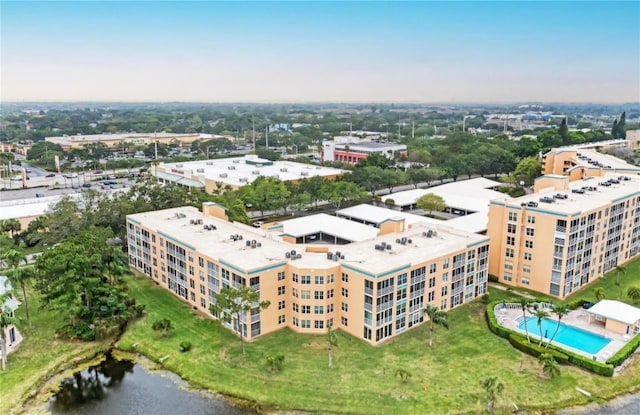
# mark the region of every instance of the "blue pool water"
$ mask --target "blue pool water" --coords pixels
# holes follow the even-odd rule
[[[596,354],[612,340],[602,336],[561,323],[556,337],[553,339],[553,343],[559,343],[584,352],[590,354]],[[557,326],[557,321],[546,319],[542,319],[542,333],[545,340],[549,340],[553,335]],[[540,336],[540,329],[537,323],[537,317],[527,317],[527,328],[530,334]],[[525,330],[525,323],[523,319],[520,319],[519,328]]]

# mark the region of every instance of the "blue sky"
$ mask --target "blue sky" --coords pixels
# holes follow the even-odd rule
[[[58,101],[98,101],[306,102],[329,101],[370,102],[512,102],[535,101],[576,102],[627,102],[640,100],[640,1],[617,2],[483,2],[295,2],[156,2],[152,1],[134,2],[15,2],[1,0],[0,5],[1,101],[53,100]]]

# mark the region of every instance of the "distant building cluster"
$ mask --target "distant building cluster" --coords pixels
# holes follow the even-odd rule
[[[107,134],[99,134],[45,137],[45,141],[60,145],[66,151],[71,149],[82,148],[89,144],[101,143],[110,148],[116,148],[124,143],[136,145],[147,145],[155,143],[164,144],[172,144],[176,143],[189,144],[197,140],[209,140],[223,137],[211,134],[190,133],[180,134],[161,132],[155,133],[129,133]]]
[[[407,156],[407,145],[382,141],[380,133],[370,133],[361,135],[336,136],[331,140],[326,140],[322,143],[320,160],[323,162],[340,162],[352,164],[357,164],[359,161],[364,160],[371,154],[379,154],[392,160],[399,156]]]

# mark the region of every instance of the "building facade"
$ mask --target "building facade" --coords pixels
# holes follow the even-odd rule
[[[364,160],[371,154],[378,154],[391,159],[401,155],[407,157],[407,145],[388,142],[376,141],[372,141],[371,137],[362,138],[355,136],[338,136],[331,140],[327,140],[323,141],[321,149],[321,162],[331,162],[335,161],[352,164],[357,164],[359,161]]]
[[[569,176],[550,175],[537,178],[535,187],[539,192],[510,200],[500,199],[492,201],[489,210],[489,222],[487,235],[491,238],[491,250],[490,273],[497,276],[505,284],[525,288],[563,298],[589,284],[607,272],[637,256],[640,252],[640,176],[631,174],[623,175],[606,174],[598,177],[588,177],[582,180],[571,181]]]
[[[110,148],[116,149],[124,144],[131,145],[147,145],[155,143],[168,145],[177,143],[186,144],[190,144],[197,140],[210,140],[214,138],[221,138],[223,137],[209,134],[191,133],[172,133],[158,132],[156,133],[128,133],[106,134],[72,135],[45,137],[45,141],[60,145],[65,151],[84,148],[88,145],[93,144],[100,143]]]
[[[224,207],[206,202],[201,213],[196,208],[188,207],[136,214],[127,217],[127,226],[130,267],[148,277],[202,313],[212,317],[209,308],[222,287],[247,286],[259,292],[260,301],[268,300],[272,304],[267,309],[246,313],[237,327],[250,339],[287,327],[296,332],[322,334],[331,325],[371,344],[383,342],[425,321],[424,310],[429,303],[447,311],[485,294],[488,278],[489,239],[485,236],[419,223],[408,225],[403,219],[389,218],[375,227],[327,215],[320,215],[264,225],[262,229],[226,221]]]

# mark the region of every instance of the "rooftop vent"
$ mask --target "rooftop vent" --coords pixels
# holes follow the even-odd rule
[[[183,164],[176,164],[176,167],[181,168],[183,167]]]
[[[237,168],[234,166],[228,166],[228,170],[234,170]]]
[[[199,173],[204,173],[204,168],[200,168],[196,169],[196,172]]]
[[[558,193],[553,196],[553,198],[560,199],[568,199],[568,195]]]
[[[283,172],[288,172],[288,169],[286,168],[281,168],[280,171]]]
[[[585,192],[585,190],[581,189],[572,189],[572,193],[580,194],[584,194]]]
[[[246,182],[244,183],[248,182],[248,179],[247,178],[239,178],[239,182]]]
[[[223,173],[219,174],[219,177],[223,178],[227,178],[228,176],[228,174],[226,173]]]
[[[543,197],[539,199],[540,202],[547,203],[554,203],[555,201],[553,197]]]
[[[302,176],[308,176],[308,172],[303,171],[299,174]]]
[[[212,166],[214,163],[212,162],[206,162],[206,165]]]
[[[261,174],[260,173],[260,171],[258,170],[254,170],[253,169],[252,174],[257,175]]]
[[[232,162],[235,164],[239,164],[240,162],[240,160],[236,159],[235,158]]]

